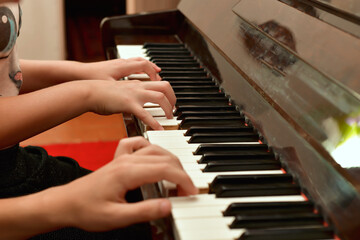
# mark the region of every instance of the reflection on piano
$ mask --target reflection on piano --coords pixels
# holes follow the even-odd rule
[[[184,0],[178,5],[180,10],[105,18],[101,25],[103,46],[108,59],[141,56],[149,59],[162,68],[161,77],[171,83],[178,99],[173,119],[166,119],[160,107],[150,103],[144,106],[168,131],[153,131],[131,116],[125,119],[129,136],[143,135],[152,143],[160,145],[178,156],[184,168],[202,193],[191,197],[177,197],[174,192],[176,188],[167,182],[142,187],[144,198],[169,197],[173,205],[172,217],[156,223],[162,232],[161,239],[247,239],[252,240],[263,239],[360,239],[360,190],[359,174],[360,160],[354,148],[348,148],[349,143],[359,142],[360,90],[360,48],[359,31],[360,27],[359,6],[354,0],[345,2],[313,0],[230,0],[226,1],[208,0]],[[349,149],[345,160],[339,158],[338,149]],[[147,78],[142,75],[134,75],[127,78]]]

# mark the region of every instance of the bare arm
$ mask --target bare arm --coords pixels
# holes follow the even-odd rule
[[[66,121],[80,115],[85,112],[90,111],[103,115],[123,112],[132,113],[154,129],[162,129],[158,122],[156,122],[150,114],[144,110],[142,106],[147,102],[154,102],[160,104],[169,118],[172,118],[172,110],[176,100],[175,96],[170,86],[167,82],[160,81],[152,82],[128,81],[112,81],[89,80],[85,81],[75,81],[62,84],[26,94],[10,97],[4,97],[0,98],[0,116],[5,116],[0,118],[0,149],[10,146]]]
[[[23,75],[24,81],[23,85],[21,89],[21,93],[25,93],[62,83],[77,80],[93,80],[97,79],[102,80],[118,80],[133,73],[144,72],[148,74],[153,81],[162,80],[157,73],[161,70],[156,65],[142,58],[134,58],[130,59],[120,59],[90,63],[84,63],[73,61],[49,61],[27,60],[20,60],[20,63]]]

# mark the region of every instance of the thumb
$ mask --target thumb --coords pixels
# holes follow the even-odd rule
[[[130,225],[136,223],[149,221],[165,217],[169,215],[171,211],[171,204],[169,200],[165,199],[152,199],[134,203],[129,203],[125,205],[127,206],[122,205],[121,215],[120,217],[123,221],[124,225]]]

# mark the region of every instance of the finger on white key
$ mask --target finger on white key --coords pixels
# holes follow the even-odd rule
[[[155,103],[154,103],[149,102],[145,103],[143,107],[146,108],[158,108],[161,106],[159,104]]]
[[[181,121],[174,119],[176,118],[168,119],[165,117],[155,117],[154,119],[166,130],[177,130],[179,127],[179,123],[180,125]],[[145,127],[146,131],[151,130],[151,128],[147,125],[145,123]]]
[[[170,182],[166,181],[163,181],[160,183],[163,194],[165,194],[166,197],[169,197],[178,196],[177,189],[176,185]],[[200,194],[207,193],[209,192],[209,185],[206,180],[197,178],[199,179],[192,179],[192,181],[194,185],[199,191]]]
[[[150,79],[150,78],[147,74],[143,73],[141,75],[141,73],[139,74],[132,74],[128,76],[127,75],[127,80],[134,80],[149,81]]]

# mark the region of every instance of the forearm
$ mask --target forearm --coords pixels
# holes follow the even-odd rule
[[[64,186],[51,188],[41,192],[22,197],[6,199],[0,200],[0,239],[6,239],[10,240],[15,239],[27,239],[32,236],[42,233],[51,231],[72,225],[71,222],[71,205],[66,196],[66,192],[63,191]]]
[[[85,82],[75,81],[44,89],[34,92],[12,97],[4,97],[0,98],[0,116],[4,116],[0,118],[0,149],[10,146],[35,135],[82,114],[89,111],[89,88]]]
[[[25,60],[20,60],[20,64],[22,71],[24,81],[21,89],[21,93],[25,93],[52,86],[57,84],[75,80],[81,80],[85,78],[86,74],[86,64],[78,62],[72,61],[47,61]]]

